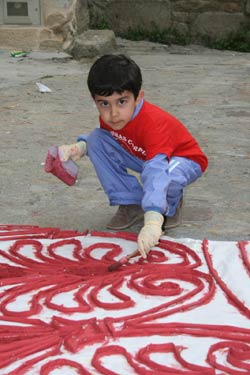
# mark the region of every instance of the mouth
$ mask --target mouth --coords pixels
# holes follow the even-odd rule
[[[117,121],[115,122],[110,122],[110,124],[111,126],[116,127],[122,125],[122,121]]]

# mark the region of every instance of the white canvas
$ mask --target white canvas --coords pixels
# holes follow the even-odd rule
[[[175,239],[164,236],[159,245],[152,250],[147,261],[135,257],[112,273],[107,268],[122,257],[136,250],[136,233],[80,233],[52,228],[42,228],[27,226],[0,226],[0,374],[5,375],[52,375],[97,374],[126,375],[139,374],[152,375],[175,374],[249,374],[250,367],[250,242],[202,241],[185,238]]]

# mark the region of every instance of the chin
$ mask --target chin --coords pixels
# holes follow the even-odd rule
[[[114,130],[121,130],[125,125],[126,124],[120,122],[116,124],[111,123],[113,124],[109,124],[110,127]]]

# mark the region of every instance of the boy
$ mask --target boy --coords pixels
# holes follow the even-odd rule
[[[144,100],[144,93],[142,89],[142,78],[140,69],[134,61],[124,55],[104,55],[95,62],[91,68],[88,77],[88,87],[99,112],[100,128],[96,128],[88,135],[79,136],[76,144],[60,146],[63,161],[70,159],[78,160],[85,155],[89,156],[111,205],[119,205],[118,209],[115,215],[108,224],[107,228],[115,230],[126,229],[144,217],[144,225],[138,234],[138,249],[144,259],[153,246],[157,244],[164,230],[179,225],[180,219],[183,191],[184,187],[193,182],[202,175],[207,166],[207,158],[200,148],[196,141],[180,121],[158,107]],[[141,184],[135,176],[128,173],[127,168],[140,173]]]

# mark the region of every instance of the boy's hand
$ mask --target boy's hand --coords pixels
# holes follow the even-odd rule
[[[59,150],[60,160],[62,161],[66,161],[69,159],[73,159],[71,160],[76,161],[86,154],[86,143],[85,141],[81,141],[74,144],[69,145],[65,145],[59,146]]]
[[[149,252],[152,247],[159,243],[160,236],[163,234],[162,229],[163,219],[163,215],[157,212],[153,211],[147,211],[144,216],[144,225],[140,232],[138,236],[138,249],[140,253],[144,259],[147,257],[147,253]]]

